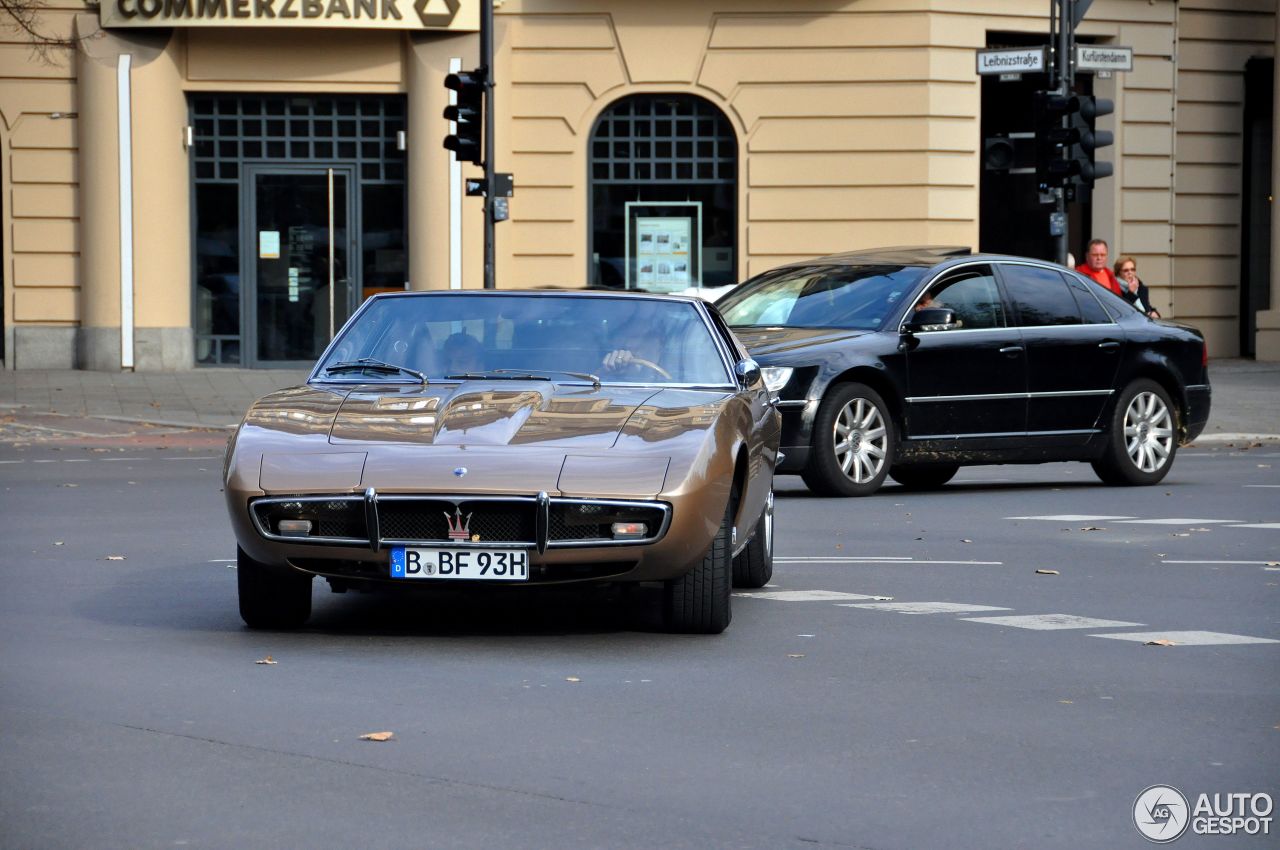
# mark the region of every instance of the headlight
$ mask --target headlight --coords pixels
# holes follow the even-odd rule
[[[792,367],[765,367],[761,369],[762,377],[765,383],[767,390],[774,393],[778,392],[788,383],[794,370]]]

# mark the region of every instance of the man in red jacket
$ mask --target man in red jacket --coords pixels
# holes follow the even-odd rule
[[[1117,295],[1122,295],[1123,290],[1109,265],[1109,254],[1107,241],[1100,239],[1094,239],[1088,244],[1085,264],[1077,266],[1076,271],[1092,279],[1100,285]]]

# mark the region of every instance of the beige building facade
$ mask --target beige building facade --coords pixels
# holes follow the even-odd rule
[[[0,31],[0,203],[5,367],[163,370],[207,366],[272,367],[306,364],[364,296],[389,289],[482,286],[482,210],[464,183],[480,171],[443,150],[446,73],[478,64],[475,0],[103,0],[101,9],[55,0],[40,16],[43,30],[78,41],[39,58],[21,32]],[[1048,4],[1039,0],[594,0],[505,0],[496,14],[497,168],[516,175],[510,220],[497,225],[496,279],[502,288],[603,285],[665,289],[730,284],[792,260],[874,246],[928,244],[1049,255],[1048,215],[1028,174],[988,167],[985,140],[1030,129],[1031,76],[1005,81],[976,74],[976,50],[1046,40]],[[1114,177],[1099,181],[1072,213],[1071,247],[1079,257],[1092,234],[1108,239],[1114,256],[1132,254],[1163,315],[1204,329],[1213,355],[1280,359],[1280,270],[1270,267],[1280,228],[1271,218],[1276,0],[1095,0],[1078,32],[1083,41],[1134,48],[1133,71],[1081,77],[1095,94],[1113,99]]]

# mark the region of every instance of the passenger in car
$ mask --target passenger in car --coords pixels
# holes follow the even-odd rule
[[[442,346],[442,354],[444,362],[445,375],[465,374],[484,370],[484,349],[479,340],[465,332],[457,332],[447,337]]]

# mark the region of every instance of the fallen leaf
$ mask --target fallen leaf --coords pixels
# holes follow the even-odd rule
[[[1257,467],[1260,468],[1271,468],[1271,464],[1258,464]]]
[[[1143,645],[1150,646],[1175,646],[1176,644],[1174,641],[1162,638],[1150,641],[1148,641]]]
[[[970,539],[961,539],[961,541],[960,542],[968,544],[974,542]]]
[[[67,488],[76,488],[80,486],[74,483],[65,483],[59,486]]]
[[[56,546],[61,546],[65,545],[63,541],[56,541],[52,544]]]
[[[375,732],[363,734],[359,736],[360,740],[383,742],[390,740],[395,736],[392,731],[381,731],[379,732]]]
[[[262,665],[275,665],[279,663],[273,659],[271,655],[267,655],[265,658],[255,661],[255,664]]]
[[[788,654],[786,657],[796,659],[805,657],[805,654],[798,654],[794,653],[792,654]]]
[[[572,683],[578,683],[582,681],[579,677],[569,676],[571,677],[566,677],[565,681]]]
[[[1174,533],[1173,536],[1178,537],[1188,537],[1191,535],[1188,533]]]
[[[1061,704],[1074,704],[1074,700],[1069,700],[1066,699],[1057,701]]]
[[[1057,570],[1049,569],[1038,569],[1034,571],[1036,574],[1051,575],[1058,575],[1061,573]]]
[[[126,560],[126,556],[116,555],[110,555],[106,556],[105,560],[112,561],[122,561]]]
[[[1087,527],[1083,527],[1079,530],[1088,532],[1089,531],[1103,531],[1107,530],[1106,528],[1094,526],[1089,526]]]
[[[1206,528],[1193,528],[1189,530],[1192,532],[1207,532],[1212,529]]]
[[[835,546],[836,550],[842,550],[843,548],[843,544],[838,542]]]
[[[875,601],[891,601],[895,598],[891,596],[872,596],[871,599]]]

